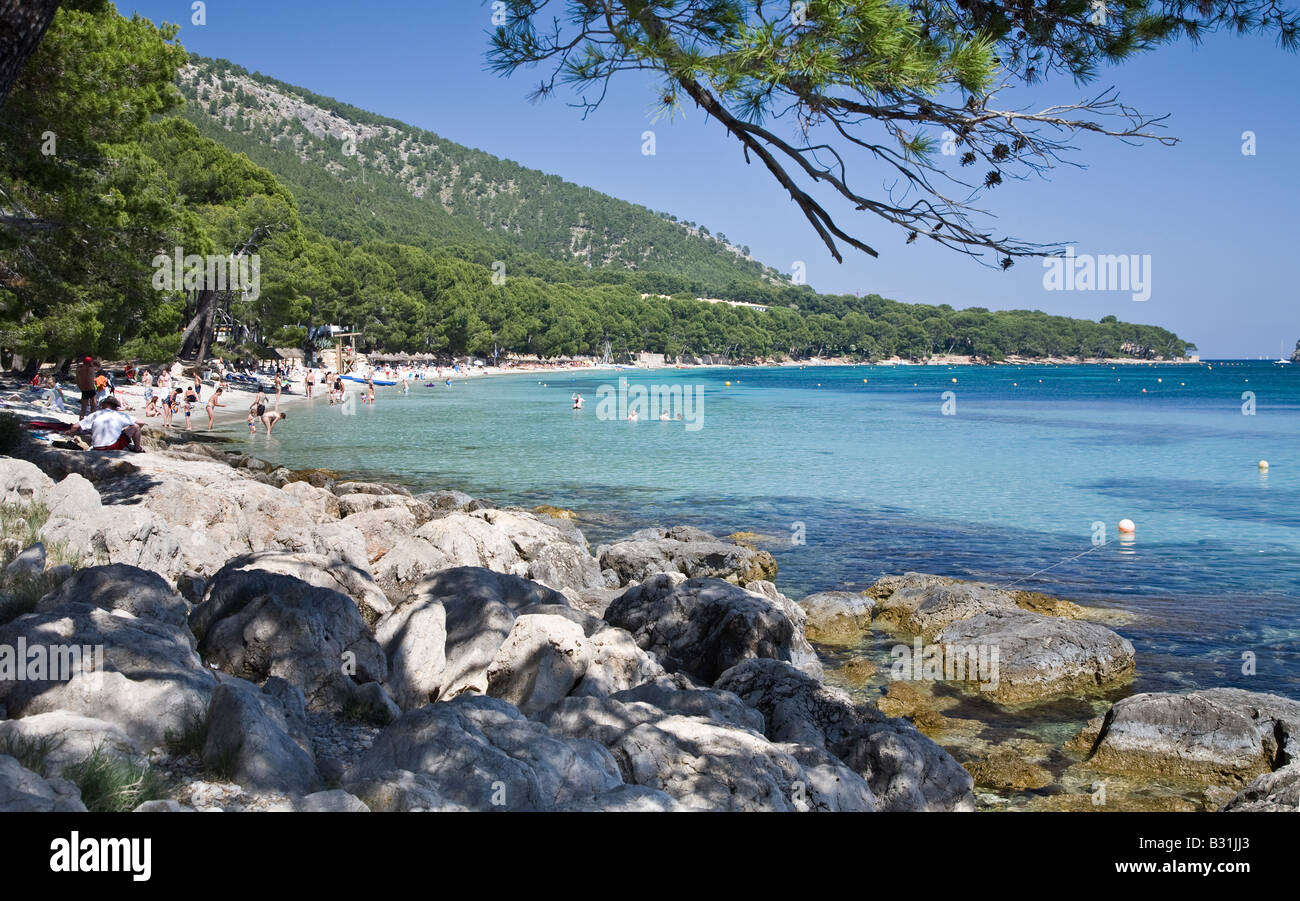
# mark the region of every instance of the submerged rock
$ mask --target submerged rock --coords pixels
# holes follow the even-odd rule
[[[970,772],[977,786],[998,791],[1019,791],[1042,788],[1053,782],[1052,774],[1044,768],[1023,758],[1020,753],[1012,749],[1000,749],[981,759],[964,764],[965,768]]]
[[[872,612],[876,602],[867,595],[840,591],[816,592],[798,602],[807,615],[806,631],[808,639],[822,644],[848,646],[856,645],[871,628]]]

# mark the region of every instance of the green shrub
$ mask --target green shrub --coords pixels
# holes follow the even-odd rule
[[[165,798],[167,794],[166,784],[160,775],[149,765],[140,766],[106,752],[102,746],[97,746],[87,758],[64,769],[62,775],[80,788],[82,801],[90,812],[130,812],[144,802]]]

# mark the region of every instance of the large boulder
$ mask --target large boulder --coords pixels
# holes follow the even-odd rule
[[[796,604],[777,594],[779,600],[717,579],[692,579],[679,583],[667,574],[659,574],[628,590],[611,604],[605,615],[607,621],[631,633],[640,647],[657,655],[669,671],[683,671],[710,684],[724,671],[747,658],[764,657],[787,661],[820,679],[822,667],[803,633],[803,614]]]
[[[390,548],[374,566],[375,577],[390,595],[407,596],[426,575],[461,566],[481,567],[535,581],[557,591],[575,591],[603,586],[598,565],[587,549],[584,540],[574,540],[574,529],[562,529],[552,522],[523,511],[488,509],[471,512],[455,512],[428,522]]]
[[[660,692],[639,690],[642,697],[659,695],[656,699],[670,702],[681,696],[682,703],[666,709],[626,691],[614,697],[569,697],[546,712],[543,719],[554,733],[592,738],[609,747],[626,782],[664,792],[688,809],[729,811],[876,810],[875,798],[863,779],[827,755],[807,746],[772,743],[761,732],[761,718],[724,692],[664,689]]]
[[[586,644],[590,652],[583,676],[571,692],[576,695],[610,695],[646,684],[663,675],[665,671],[657,659],[639,647],[633,636],[625,630],[601,622],[598,628],[586,634]]]
[[[443,490],[415,495],[416,499],[425,502],[437,512],[458,512],[464,510],[475,501],[472,496],[464,492],[453,490]]]
[[[640,813],[663,812],[681,812],[689,810],[664,792],[643,786],[625,784],[587,800],[571,802],[556,809],[563,812],[623,812]]]
[[[108,610],[119,610],[138,618],[147,618],[186,629],[189,605],[164,579],[155,572],[124,564],[112,564],[79,570],[62,583],[59,588],[39,600],[35,608],[37,613],[47,613],[69,603],[87,603]]]
[[[434,510],[432,506],[409,495],[397,494],[380,495],[361,492],[337,495],[340,515],[346,518],[356,514],[373,512],[379,510],[403,510],[410,514],[418,526],[426,522],[433,516]]]
[[[202,752],[203,762],[229,779],[247,788],[290,794],[304,794],[315,790],[321,782],[309,744],[305,749],[291,738],[289,714],[274,696],[241,679],[223,679],[213,693],[207,713],[205,742]]]
[[[618,787],[622,782],[614,760],[603,746],[586,738],[568,738],[552,735],[543,725],[528,720],[512,706],[496,698],[466,695],[409,711],[386,728],[347,774],[346,785],[386,779],[391,772],[403,770],[425,776],[442,799],[475,810],[547,810],[594,797]]]
[[[195,653],[193,637],[188,628],[116,608],[130,601],[110,591],[106,596],[87,594],[0,626],[0,648],[27,648],[28,665],[22,679],[6,671],[4,654],[0,652],[0,702],[14,718],[63,710],[106,721],[120,728],[144,751],[162,744],[168,732],[182,732],[194,712],[205,710],[216,679]],[[38,673],[31,664],[35,658],[45,662],[46,668]]]
[[[305,480],[287,482],[281,489],[285,494],[293,498],[299,506],[305,508],[312,521],[323,521],[327,519],[338,519],[342,516],[339,498],[332,492],[322,487],[316,486]]]
[[[433,777],[404,770],[396,770],[386,773],[371,776],[348,784],[348,790],[374,812],[409,812],[464,811],[464,807],[446,800],[441,794]]]
[[[51,547],[63,546],[65,554],[79,555],[79,565],[86,566],[113,563],[122,563],[159,573],[173,581],[186,567],[180,544],[163,519],[141,506],[123,505],[105,505],[95,487],[80,475],[73,473],[46,492],[49,515],[40,532],[41,540]]]
[[[1095,623],[1032,613],[1015,608],[991,611],[949,624],[938,633],[936,643],[946,649],[967,650],[966,659],[983,657],[991,663],[992,679],[980,672],[980,690],[999,703],[1020,703],[1048,697],[1106,690],[1131,678],[1135,670],[1135,652],[1131,643],[1109,628]]]
[[[0,812],[85,813],[87,807],[81,802],[80,793],[75,785],[61,778],[47,779],[25,768],[13,757],[0,755]]]
[[[390,506],[349,514],[343,519],[344,523],[355,528],[365,538],[367,560],[373,564],[404,540],[416,529],[418,524],[416,516],[403,506]],[[373,497],[368,495],[356,495],[360,497]]]
[[[567,696],[586,673],[592,654],[592,650],[580,625],[564,617],[544,614],[523,614],[515,619],[509,633],[497,651],[486,673],[488,695],[506,700],[527,715],[543,710]]]
[[[192,612],[190,622],[204,658],[225,672],[259,683],[277,675],[303,691],[310,709],[339,712],[358,684],[384,680],[388,674],[385,657],[362,618],[355,602],[346,594],[289,576],[263,570],[233,567],[221,570],[208,586],[203,600]]]
[[[29,461],[6,456],[0,456],[0,504],[26,506],[43,502],[45,493],[54,485],[54,481],[37,466]]]
[[[535,582],[480,567],[458,567],[433,574],[419,583],[411,598],[378,623],[375,633],[390,662],[391,676],[388,687],[395,700],[403,707],[412,707],[467,691],[486,693],[488,686],[487,672],[512,628],[515,618],[526,608],[538,605],[569,606],[564,595]]]
[[[116,510],[135,509],[149,512],[163,521],[178,544],[181,560],[177,569],[211,576],[233,556],[267,550],[278,550],[322,555],[331,559],[340,559],[364,569],[367,565],[364,537],[352,526],[341,523],[329,501],[314,493],[304,498],[305,490],[292,483],[281,489],[261,473],[220,462],[166,452],[134,456],[140,471],[97,483],[105,502]]]
[[[1220,809],[1229,812],[1295,812],[1300,809],[1300,759],[1277,770],[1257,776]]]
[[[714,687],[732,692],[764,715],[766,735],[773,741],[790,742],[826,750],[867,780],[882,810],[973,810],[972,778],[949,754],[905,720],[890,719],[866,706],[856,705],[844,691],[826,686],[781,661],[752,658],[721,675]]]
[[[631,634],[577,608],[557,605],[540,604],[523,608],[520,612],[521,616],[531,615],[563,618],[581,629],[582,656],[583,662],[578,680],[570,693],[577,695],[595,695],[604,696],[639,686],[663,676],[665,671],[656,658],[639,647]]]
[[[0,747],[25,746],[44,750],[44,773],[61,774],[66,767],[84,760],[97,750],[137,765],[144,764],[146,757],[135,742],[119,725],[79,714],[61,710],[27,716],[20,719],[0,720]]]
[[[1221,688],[1183,693],[1141,693],[1115,703],[1099,725],[1072,742],[1077,749],[1088,745],[1087,768],[1100,772],[1157,777],[1236,787],[1281,769],[1300,758],[1300,702],[1276,696],[1235,689]],[[1266,782],[1286,780],[1285,775]]]
[[[373,623],[392,610],[392,605],[384,593],[375,582],[369,570],[351,560],[312,553],[274,549],[234,557],[221,568],[225,572],[254,570],[290,576],[318,587],[330,589],[343,593],[353,600],[367,623]]]
[[[657,573],[676,572],[691,578],[717,578],[741,585],[758,580],[774,580],[777,570],[776,562],[770,553],[721,539],[700,530],[689,527],[676,527],[667,529],[648,529],[637,532],[627,538],[596,549],[601,569],[615,572],[621,585],[645,581]]]
[[[350,480],[336,482],[333,489],[340,497],[347,495],[364,494],[374,496],[397,496],[410,498],[412,495],[409,489],[399,484],[388,482],[374,482]]]

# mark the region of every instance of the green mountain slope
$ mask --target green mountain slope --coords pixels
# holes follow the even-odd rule
[[[737,282],[780,281],[781,275],[748,257],[746,252],[690,224],[455,143],[428,132],[254,73],[228,62],[195,57],[181,74],[180,87],[188,102],[184,114],[200,131],[269,169],[295,192],[304,222],[327,235],[350,243],[378,239],[429,247],[469,244],[533,253],[553,260],[604,269],[674,274],[700,293],[720,293]]]

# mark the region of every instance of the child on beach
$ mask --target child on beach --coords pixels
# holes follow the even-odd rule
[[[195,388],[191,387],[185,391],[184,400],[185,430],[191,429],[191,417],[194,405],[200,400]]]

